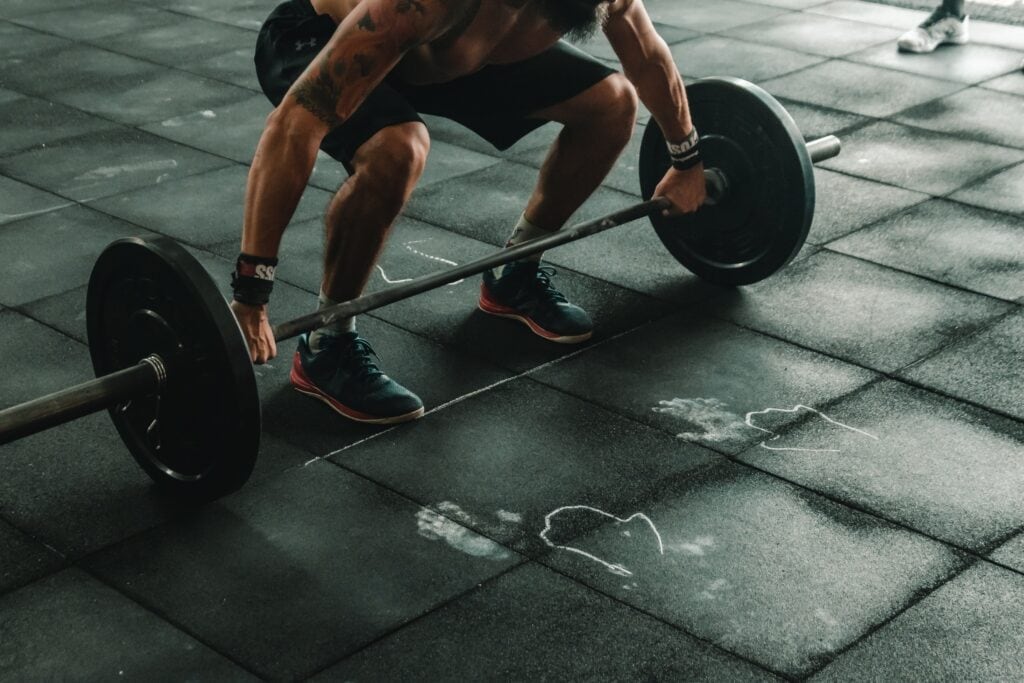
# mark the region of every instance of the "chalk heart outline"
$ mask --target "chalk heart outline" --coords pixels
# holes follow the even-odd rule
[[[550,547],[563,550],[580,555],[601,564],[614,574],[625,577],[634,576],[632,572],[620,564],[607,562],[596,556],[581,549],[571,546],[555,544],[547,536],[552,530],[551,522],[553,517],[560,513],[572,510],[584,510],[595,513],[620,523],[628,523],[636,519],[641,519],[649,526],[657,539],[660,554],[665,555],[662,537],[651,519],[643,513],[638,512],[626,518],[621,518],[594,507],[585,505],[574,505],[560,507],[545,516],[545,526],[538,536]]]
[[[816,452],[825,452],[840,453],[840,449],[810,448],[784,447],[775,447],[767,445],[769,442],[778,440],[782,435],[771,430],[753,424],[752,419],[754,415],[767,415],[774,412],[794,414],[802,410],[815,414],[826,421],[841,428],[870,438],[876,441],[880,440],[878,436],[869,433],[865,431],[840,422],[814,408],[802,404],[798,404],[791,408],[767,408],[763,410],[748,412],[745,417],[745,424],[750,427],[761,432],[774,435],[760,443],[760,447],[773,451]]]

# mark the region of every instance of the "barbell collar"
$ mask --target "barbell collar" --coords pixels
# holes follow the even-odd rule
[[[0,411],[0,445],[10,442],[142,396],[158,393],[166,382],[167,372],[163,360],[154,355],[143,359],[138,364],[57,392]]]

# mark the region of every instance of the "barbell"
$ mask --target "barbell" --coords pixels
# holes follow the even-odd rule
[[[86,297],[87,333],[96,379],[0,411],[0,445],[107,408],[121,437],[134,458],[159,486],[181,496],[209,500],[238,488],[249,478],[258,456],[261,427],[260,401],[248,347],[234,316],[207,272],[186,250],[168,237],[135,237],[116,240],[103,251],[91,272]],[[700,133],[709,200],[698,212],[679,217],[662,215],[671,203],[651,195],[671,164],[662,133],[654,122],[648,125],[641,144],[639,170],[643,202],[493,254],[279,324],[273,328],[277,342],[481,273],[486,270],[649,216],[659,238],[678,261],[700,277],[718,284],[741,285],[756,282],[778,271],[795,256],[803,244],[813,217],[814,197],[813,163],[839,154],[840,142],[833,135],[806,143],[786,110],[763,89],[740,79],[710,78],[693,82],[687,89],[692,120]]]

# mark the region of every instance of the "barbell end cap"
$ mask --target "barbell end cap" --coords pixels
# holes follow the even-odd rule
[[[812,162],[816,164],[820,162],[833,158],[839,155],[842,147],[841,141],[837,136],[829,135],[807,142],[806,144],[808,153]]]

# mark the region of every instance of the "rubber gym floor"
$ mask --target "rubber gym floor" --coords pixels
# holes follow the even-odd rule
[[[430,413],[420,421],[385,430],[348,423],[287,385],[292,341],[258,374],[264,419],[262,454],[252,480],[235,494],[198,508],[158,495],[101,413],[0,448],[0,680],[773,680],[1011,680],[1024,678],[1024,185],[1024,27],[975,21],[972,43],[926,56],[897,54],[895,41],[923,12],[852,0],[648,0],[649,10],[687,78],[732,74],[758,83],[784,102],[807,137],[838,133],[844,153],[817,168],[818,207],[807,245],[794,264],[763,283],[733,290],[710,287],[680,268],[643,221],[548,252],[559,285],[597,319],[595,338],[579,348],[547,344],[516,324],[474,311],[478,281],[468,280],[374,312],[358,321],[389,373],[421,394]],[[99,251],[121,236],[161,233],[186,245],[225,290],[238,243],[247,168],[270,106],[255,85],[250,52],[268,2],[2,0],[0,9],[0,408],[92,378],[85,333],[85,284]],[[423,181],[393,233],[370,290],[488,253],[500,246],[523,207],[556,126],[548,125],[503,154],[449,122],[430,119],[433,152]],[[320,276],[321,211],[345,172],[322,157],[284,243],[272,313],[277,322],[312,310]],[[637,201],[637,136],[618,167],[577,216],[587,219]],[[591,53],[613,62],[608,44],[594,39]]]

